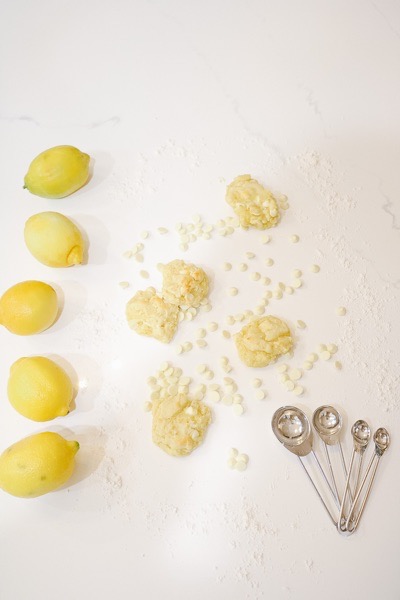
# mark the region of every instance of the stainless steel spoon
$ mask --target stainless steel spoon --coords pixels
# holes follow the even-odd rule
[[[354,462],[355,454],[359,454],[359,461],[357,481],[359,481],[364,452],[370,440],[371,434],[371,430],[368,424],[363,420],[357,420],[353,425],[351,431],[353,439],[353,449],[343,496],[341,504],[338,522],[338,529],[340,533],[349,533],[347,526],[347,520],[344,516],[345,505],[350,486],[350,481]],[[357,484],[354,491],[355,497],[357,494]]]
[[[320,471],[333,494],[333,491],[319,461],[312,448],[312,432],[308,418],[303,411],[296,407],[286,406],[278,409],[274,414],[272,418],[272,428],[275,435],[280,442],[291,452],[297,455],[301,464],[331,520],[336,527],[337,524],[301,458],[311,453],[315,460]]]
[[[340,506],[339,494],[335,477],[328,449],[328,446],[339,444],[343,470],[345,477],[345,481],[347,478],[347,471],[342,446],[339,438],[342,427],[342,418],[338,411],[333,406],[325,405],[316,409],[313,415],[313,425],[319,436],[324,443],[325,452],[338,505]]]
[[[357,527],[360,520],[370,493],[380,459],[388,448],[390,444],[390,437],[388,432],[385,428],[381,427],[374,433],[375,450],[355,497],[350,509],[346,524],[347,531],[352,534]],[[368,485],[367,490],[356,518],[353,517],[354,511],[373,464],[374,466]]]

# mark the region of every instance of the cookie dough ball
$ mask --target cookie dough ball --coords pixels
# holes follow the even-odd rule
[[[163,278],[162,296],[169,302],[177,306],[198,307],[203,299],[207,297],[209,289],[209,283],[207,275],[202,268],[190,263],[186,263],[182,260],[175,260],[161,267]]]
[[[227,203],[231,206],[236,214],[239,218],[240,224],[245,230],[251,227],[261,230],[275,226],[279,220],[279,210],[276,200],[270,191],[266,190],[261,184],[249,175],[243,175],[235,178],[231,184],[227,186],[226,199]]]
[[[250,367],[265,367],[282,355],[287,353],[291,350],[293,343],[289,329],[286,323],[280,319],[274,316],[268,316],[254,320],[244,326],[240,332],[236,334],[235,341],[239,356],[243,363]]]
[[[177,329],[179,312],[178,307],[169,303],[164,299],[157,295],[155,288],[151,287],[146,290],[137,292],[126,305],[126,316],[129,325],[133,330],[142,335],[153,337],[162,342],[167,343],[171,341]]]
[[[177,456],[183,456],[189,454],[202,443],[207,429],[211,421],[211,409],[201,401],[191,400],[184,394],[180,393],[166,398],[153,403],[153,419],[152,434],[153,442],[170,455]]]

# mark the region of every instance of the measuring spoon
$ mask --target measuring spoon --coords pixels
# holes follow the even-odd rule
[[[359,454],[359,463],[357,481],[359,480],[364,452],[370,440],[371,434],[371,430],[367,422],[363,420],[357,420],[353,425],[351,431],[353,439],[353,448],[348,474],[346,481],[345,488],[342,500],[338,522],[338,528],[340,533],[344,533],[348,532],[346,521],[344,517],[344,510],[347,494],[350,489],[350,480],[354,462],[355,454]],[[357,487],[356,485],[355,494],[357,493]]]
[[[308,418],[303,411],[296,407],[290,406],[286,406],[278,409],[274,414],[272,418],[272,429],[279,442],[283,444],[286,449],[297,455],[302,466],[314,488],[319,498],[336,528],[336,522],[307,469],[300,457],[312,454],[322,474],[332,493],[334,493],[320,464],[319,461],[312,448],[312,432]]]
[[[346,526],[348,532],[353,533],[357,527],[360,520],[371,490],[372,485],[374,480],[379,462],[381,458],[390,445],[390,437],[388,432],[385,428],[381,427],[374,433],[375,450],[359,488],[356,494],[347,519]],[[353,514],[363,488],[366,482],[369,473],[372,467],[373,463],[375,463],[368,486],[357,517],[354,520]],[[350,522],[352,522],[354,526],[349,527]]]

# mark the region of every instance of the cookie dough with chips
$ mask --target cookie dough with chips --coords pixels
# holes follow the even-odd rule
[[[278,357],[289,352],[293,345],[292,339],[289,328],[286,323],[277,317],[273,316],[266,316],[259,319],[256,319],[245,325],[235,336],[235,341],[239,356],[243,363],[250,367],[264,367],[275,361]]]
[[[153,337],[161,342],[168,343],[174,336],[178,325],[179,309],[176,305],[170,303],[158,295],[154,287],[150,287],[144,291],[138,291],[127,304],[126,309],[126,316],[129,326],[140,335]]]
[[[209,290],[209,282],[208,277],[202,268],[190,263],[178,259],[160,267],[163,278],[162,295],[165,300],[174,305],[182,307],[192,307],[197,308],[203,299],[207,297]]]
[[[153,442],[167,453],[174,456],[183,456],[189,454],[202,443],[206,432],[211,420],[211,409],[201,401],[197,400],[191,400],[186,394],[178,393],[178,394],[154,401],[152,410],[153,416],[152,434]]]
[[[247,229],[251,227],[262,230],[275,226],[279,220],[279,211],[277,202],[271,192],[266,189],[256,180],[251,178],[248,174],[236,177],[231,184],[228,185],[226,193],[226,201],[231,206],[238,217],[242,228]]]

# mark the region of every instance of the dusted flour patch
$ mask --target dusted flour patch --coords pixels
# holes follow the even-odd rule
[[[183,456],[189,454],[202,443],[207,429],[211,421],[211,411],[209,407],[202,402],[197,400],[192,400],[184,393],[175,394],[177,395],[158,399],[153,404],[153,421],[152,432],[153,442],[170,455],[177,456]]]
[[[126,316],[130,327],[139,334],[152,337],[162,342],[167,343],[174,337],[178,324],[179,310],[177,306],[169,303],[164,299],[157,295],[155,288],[151,287],[146,290],[137,292],[126,305]]]
[[[273,227],[279,222],[279,211],[277,202],[271,192],[267,190],[257,181],[249,175],[243,175],[235,178],[231,184],[227,186],[226,197],[227,203],[232,207],[239,219],[242,228],[247,229],[251,227],[262,230],[268,228]]]
[[[163,278],[162,294],[164,299],[175,306],[198,307],[203,299],[207,297],[209,290],[209,283],[207,275],[202,268],[190,263],[177,259],[165,265],[160,266]]]
[[[239,356],[243,363],[250,367],[264,367],[275,361],[278,357],[289,352],[293,345],[292,339],[289,328],[285,322],[278,318],[273,316],[268,316],[252,321],[243,327],[240,332],[235,335],[235,341]]]

